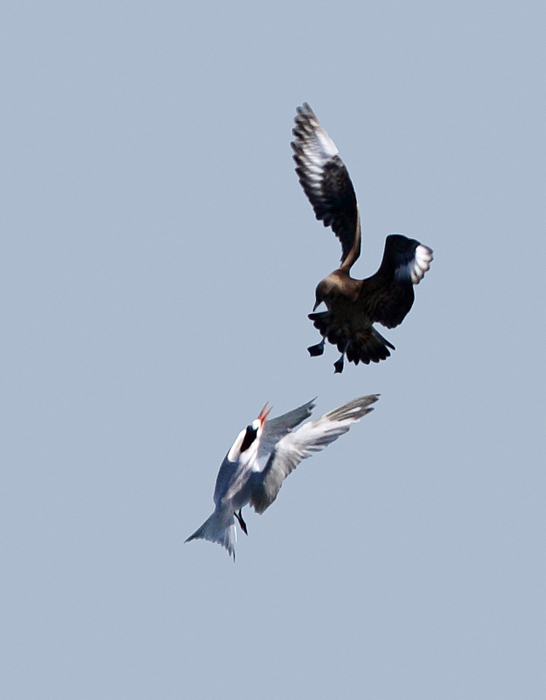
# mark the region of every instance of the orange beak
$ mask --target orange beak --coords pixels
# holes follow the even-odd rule
[[[258,417],[258,419],[260,422],[262,429],[272,409],[272,407],[268,409],[267,410],[268,403],[268,401],[261,411]]]

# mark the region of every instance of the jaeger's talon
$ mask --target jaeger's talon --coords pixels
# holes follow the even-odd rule
[[[322,355],[324,352],[325,340],[324,338],[321,342],[315,345],[311,346],[307,348],[310,355],[311,356],[313,357]]]
[[[334,373],[341,373],[343,372],[344,364],[344,355],[340,355],[342,356],[334,363]]]

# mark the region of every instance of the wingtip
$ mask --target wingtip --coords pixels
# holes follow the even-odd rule
[[[312,114],[314,117],[314,113],[308,102],[304,101],[301,106],[296,107],[296,112],[297,110],[298,115],[305,114]]]
[[[366,415],[374,410],[372,405],[377,401],[380,395],[378,394],[371,394],[356,398],[334,409],[327,414],[326,414],[330,420],[338,421],[349,420],[356,422]]]
[[[315,396],[315,397],[303,405],[307,410],[308,414],[308,418],[311,415],[313,411],[316,407],[317,396]]]
[[[420,243],[415,250],[414,259],[414,263],[410,273],[411,275],[412,283],[416,285],[423,279],[426,272],[428,271],[433,260],[433,253],[432,249]]]

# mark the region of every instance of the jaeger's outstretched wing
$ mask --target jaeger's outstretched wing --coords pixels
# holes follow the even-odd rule
[[[299,180],[314,210],[317,219],[322,220],[325,226],[330,226],[342,244],[342,267],[350,268],[360,255],[360,222],[357,201],[353,185],[346,167],[338,155],[337,148],[320,123],[308,104],[304,103],[302,107],[298,107],[293,132],[295,139],[291,144],[294,151],[294,159]]]
[[[410,310],[414,301],[414,293],[413,286],[419,283],[429,268],[433,257],[431,249],[414,240],[398,234],[394,234],[387,237],[381,266],[375,274],[363,281],[357,305],[362,313],[373,322],[378,322],[388,328],[393,328],[400,324]]]

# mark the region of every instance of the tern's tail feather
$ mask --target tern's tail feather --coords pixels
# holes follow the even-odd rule
[[[235,561],[235,555],[234,538],[236,538],[234,526],[235,522],[232,514],[227,516],[219,511],[215,511],[196,532],[189,537],[186,542],[196,539],[202,539],[217,543],[224,547]]]

